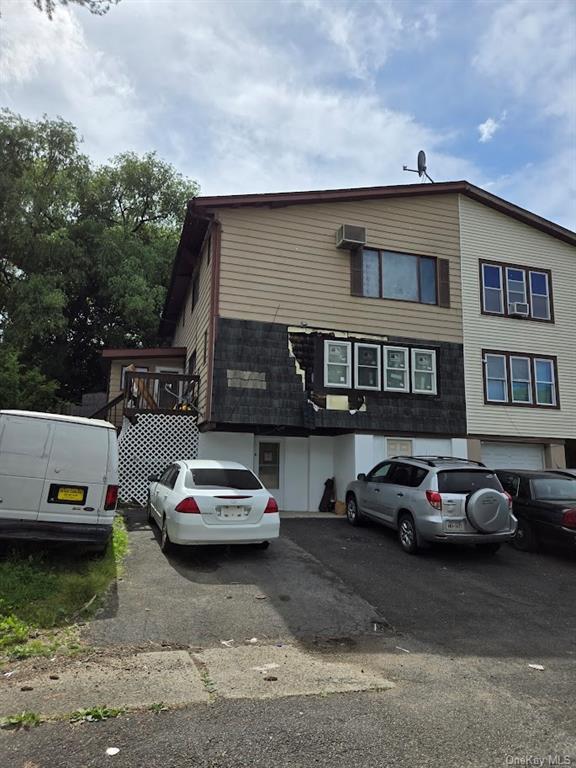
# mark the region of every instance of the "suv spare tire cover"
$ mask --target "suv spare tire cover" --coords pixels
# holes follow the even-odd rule
[[[468,519],[474,528],[480,532],[487,533],[492,533],[509,528],[509,514],[508,501],[507,497],[503,494],[493,489],[487,488],[483,488],[478,490],[469,496],[466,503],[466,511]]]

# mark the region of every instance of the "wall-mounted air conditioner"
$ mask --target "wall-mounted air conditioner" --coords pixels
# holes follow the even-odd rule
[[[362,246],[366,244],[366,229],[367,228],[355,225],[343,224],[338,229],[336,233],[336,248],[343,249],[351,250]]]
[[[522,317],[527,317],[529,314],[529,304],[522,302],[513,302],[509,304],[509,314]]]

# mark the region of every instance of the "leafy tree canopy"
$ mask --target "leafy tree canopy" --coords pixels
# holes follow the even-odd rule
[[[57,396],[75,401],[85,392],[103,388],[99,351],[104,346],[152,346],[156,344],[159,319],[187,200],[199,191],[196,183],[183,177],[153,153],[142,156],[124,152],[105,165],[95,166],[80,151],[76,128],[61,119],[30,122],[4,109],[0,114],[0,227],[0,345],[15,352],[19,365],[57,383]]]
[[[99,15],[103,15],[107,13],[111,6],[117,4],[120,0],[33,0],[35,7],[46,14],[51,20],[58,4],[63,6],[72,5],[77,5],[88,9],[92,14]]]

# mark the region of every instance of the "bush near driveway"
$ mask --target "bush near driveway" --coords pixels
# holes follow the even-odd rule
[[[123,519],[119,514],[115,519],[111,541],[103,557],[94,557],[87,553],[70,553],[64,546],[53,549],[27,545],[13,550],[0,563],[0,655],[16,658],[53,654],[57,649],[72,650],[78,646],[72,629],[75,622],[94,611],[111,582],[116,579],[128,546],[127,535]]]

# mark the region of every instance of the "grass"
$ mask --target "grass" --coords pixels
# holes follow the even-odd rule
[[[125,712],[125,710],[121,708],[112,708],[105,706],[98,706],[87,709],[80,709],[70,714],[69,718],[70,722],[75,722],[84,721],[91,722],[102,721],[108,719],[117,717]]]
[[[27,545],[10,553],[0,564],[0,655],[15,659],[41,655],[51,655],[62,647],[73,652],[79,648],[75,635],[70,629],[78,620],[87,618],[98,606],[98,600],[117,576],[128,547],[127,533],[121,516],[117,516],[114,525],[112,539],[103,557],[94,557],[73,547],[50,549]]]
[[[148,707],[149,711],[151,711],[157,714],[158,714],[164,711],[167,711],[168,709],[167,705],[163,702],[156,702],[158,703],[153,703]]]
[[[4,718],[0,722],[0,727],[7,729],[28,729],[39,725],[41,721],[41,717],[37,713],[26,711],[24,711],[18,714]]]

